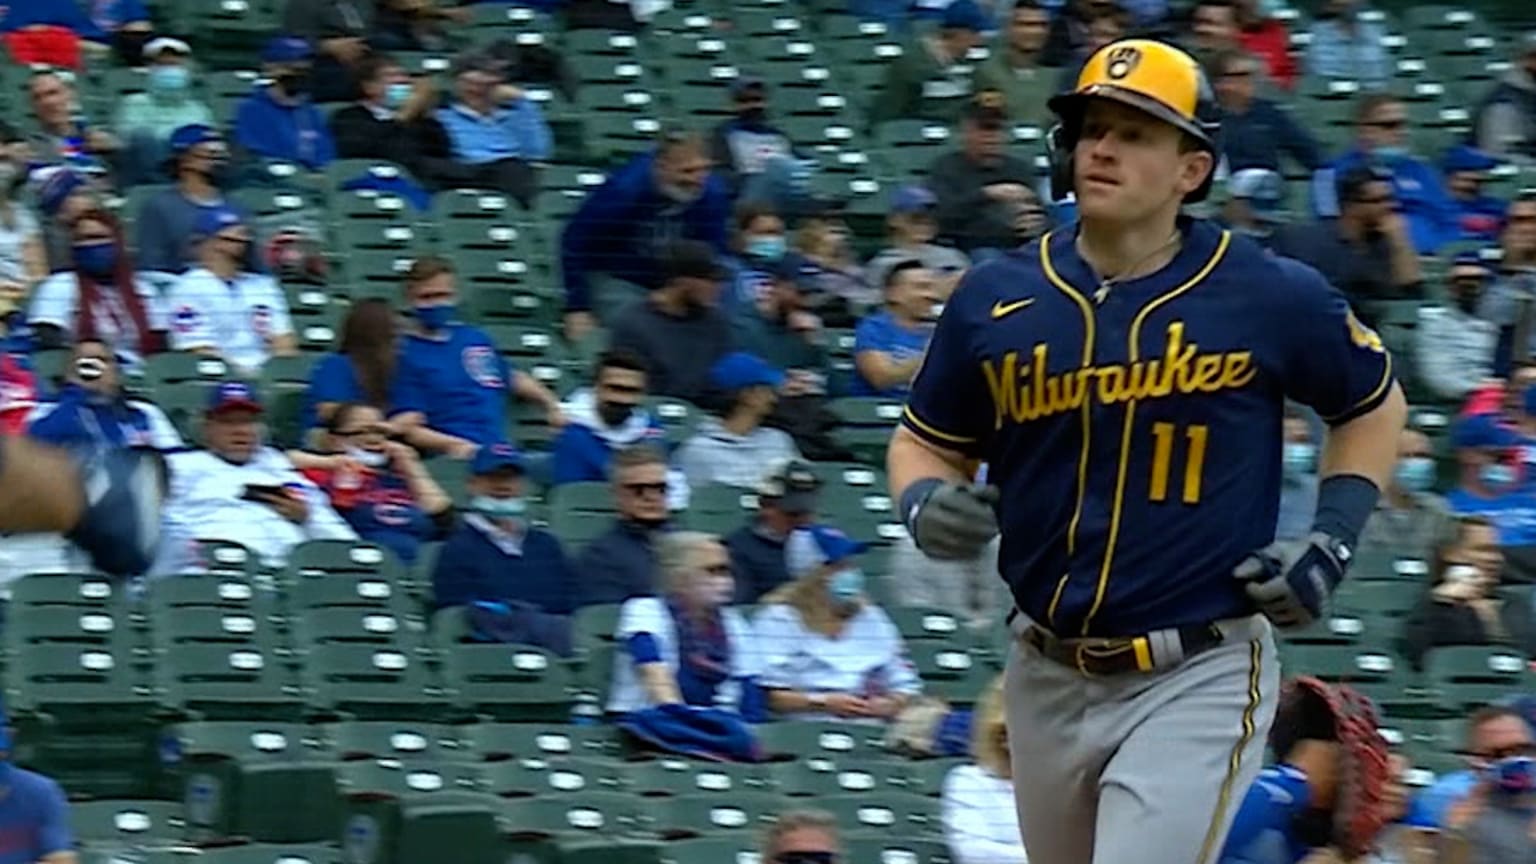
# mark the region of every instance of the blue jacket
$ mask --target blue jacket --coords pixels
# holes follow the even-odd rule
[[[311,170],[322,169],[336,158],[335,145],[325,116],[317,106],[307,100],[294,105],[280,104],[271,96],[271,87],[260,87],[239,104],[235,124],[235,137],[238,144],[251,154],[269,159],[293,161]]]
[[[1312,195],[1313,207],[1317,216],[1330,217],[1340,215],[1335,183],[1337,178],[1369,162],[1390,171],[1394,179],[1394,191],[1400,210],[1407,221],[1416,250],[1422,254],[1434,254],[1441,246],[1459,239],[1458,211],[1445,189],[1439,173],[1427,163],[1411,155],[1379,158],[1354,147],[1314,175]]]
[[[510,555],[502,551],[486,534],[464,521],[441,547],[432,579],[434,608],[461,606],[478,601],[523,602],[550,614],[569,615],[576,607],[576,579],[558,539],[548,532],[531,528],[523,535],[521,555]]]
[[[785,541],[766,537],[752,522],[738,529],[726,538],[725,543],[729,554],[736,583],[736,599],[739,604],[756,604],[762,596],[790,580],[785,557]]]
[[[650,596],[657,593],[657,566],[654,542],[664,528],[646,526],[617,518],[609,531],[592,540],[582,551],[577,564],[581,587],[578,605],[620,604],[634,597]]]
[[[1452,199],[1452,205],[1456,212],[1459,231],[1459,239],[1470,241],[1495,242],[1503,228],[1507,202],[1488,195],[1480,195],[1470,200]]]
[[[30,425],[28,435],[36,440],[64,447],[81,447],[91,449],[112,449],[133,446],[152,446],[151,424],[148,415],[120,400],[106,401],[77,385],[69,384],[61,390],[54,409]]]
[[[675,239],[692,239],[710,244],[720,256],[728,253],[727,223],[732,203],[726,181],[714,173],[707,179],[700,198],[680,208],[657,190],[653,177],[654,152],[636,156],[589,195],[568,222],[561,237],[560,253],[568,311],[591,310],[591,275],[605,274],[651,289],[661,285],[658,257],[662,244]]]
[[[1323,155],[1314,138],[1287,110],[1266,99],[1254,99],[1245,113],[1223,112],[1220,141],[1229,172],[1252,168],[1261,168],[1282,173],[1281,155],[1287,155],[1302,167],[1310,171],[1318,169],[1324,162]]]

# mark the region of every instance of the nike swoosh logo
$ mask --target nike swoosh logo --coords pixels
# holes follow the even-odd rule
[[[991,319],[996,320],[1002,318],[1035,302],[1034,297],[1010,303],[996,302],[991,310]]]

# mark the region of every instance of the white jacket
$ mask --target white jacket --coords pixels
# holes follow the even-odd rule
[[[1442,400],[1460,400],[1480,383],[1492,375],[1493,358],[1498,339],[1498,329],[1492,322],[1465,313],[1453,306],[1429,306],[1420,308],[1416,336],[1415,355],[1423,382]]]

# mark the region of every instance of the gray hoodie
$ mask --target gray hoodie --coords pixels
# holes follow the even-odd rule
[[[712,483],[748,488],[753,488],[760,482],[767,467],[780,460],[801,457],[791,437],[783,431],[761,426],[741,437],[725,429],[717,417],[708,417],[699,423],[694,434],[677,451],[675,465],[683,471],[691,488],[696,490]]]

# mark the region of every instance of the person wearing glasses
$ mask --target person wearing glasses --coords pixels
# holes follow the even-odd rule
[[[766,828],[761,849],[761,860],[766,864],[843,864],[840,836],[835,818],[825,811],[805,809],[787,811],[778,815],[777,819]]]
[[[1422,668],[1425,656],[1439,646],[1508,644],[1528,654],[1532,640],[1532,611],[1529,601],[1512,595],[1501,597],[1497,592],[1504,563],[1493,521],[1479,516],[1461,516],[1450,522],[1438,542],[1432,564],[1433,586],[1406,623],[1402,639],[1403,654],[1415,668]]]
[[[943,829],[954,864],[1027,864],[1013,792],[1010,752],[1004,715],[1004,677],[998,676],[988,688],[978,704],[972,723],[971,752],[974,764],[957,766],[946,776],[941,795]]]
[[[578,604],[582,606],[623,603],[633,598],[654,595],[658,590],[656,546],[666,532],[671,514],[668,502],[668,468],[664,454],[652,445],[638,444],[615,452],[609,464],[612,491],[617,510],[616,518],[608,531],[592,540],[578,558],[576,570],[581,580]]]
[[[1256,95],[1260,75],[1264,74],[1258,58],[1243,50],[1227,50],[1216,54],[1210,64],[1215,73],[1213,89],[1223,112],[1221,147],[1229,172],[1235,173],[1246,169],[1259,168],[1277,172],[1282,170],[1282,156],[1288,157],[1298,165],[1310,172],[1323,166],[1323,154],[1315,139],[1290,111],[1273,101]]]
[[[1486,805],[1486,795],[1476,794],[1488,769],[1503,760],[1522,757],[1536,757],[1536,740],[1526,719],[1513,707],[1496,704],[1479,708],[1468,718],[1463,746],[1460,751],[1467,768],[1441,774],[1434,783],[1414,800],[1413,807],[1429,823],[1451,831],[1466,827]],[[1489,858],[1472,860],[1502,861],[1523,859]]]
[[[621,648],[614,658],[613,681],[606,710],[616,715],[663,705],[680,704],[738,712],[747,720],[761,720],[761,699],[755,684],[759,654],[752,629],[739,611],[729,607],[735,591],[728,554],[716,536],[698,532],[677,532],[660,539],[657,550],[662,583],[658,596],[634,597],[623,604],[614,636]]]

